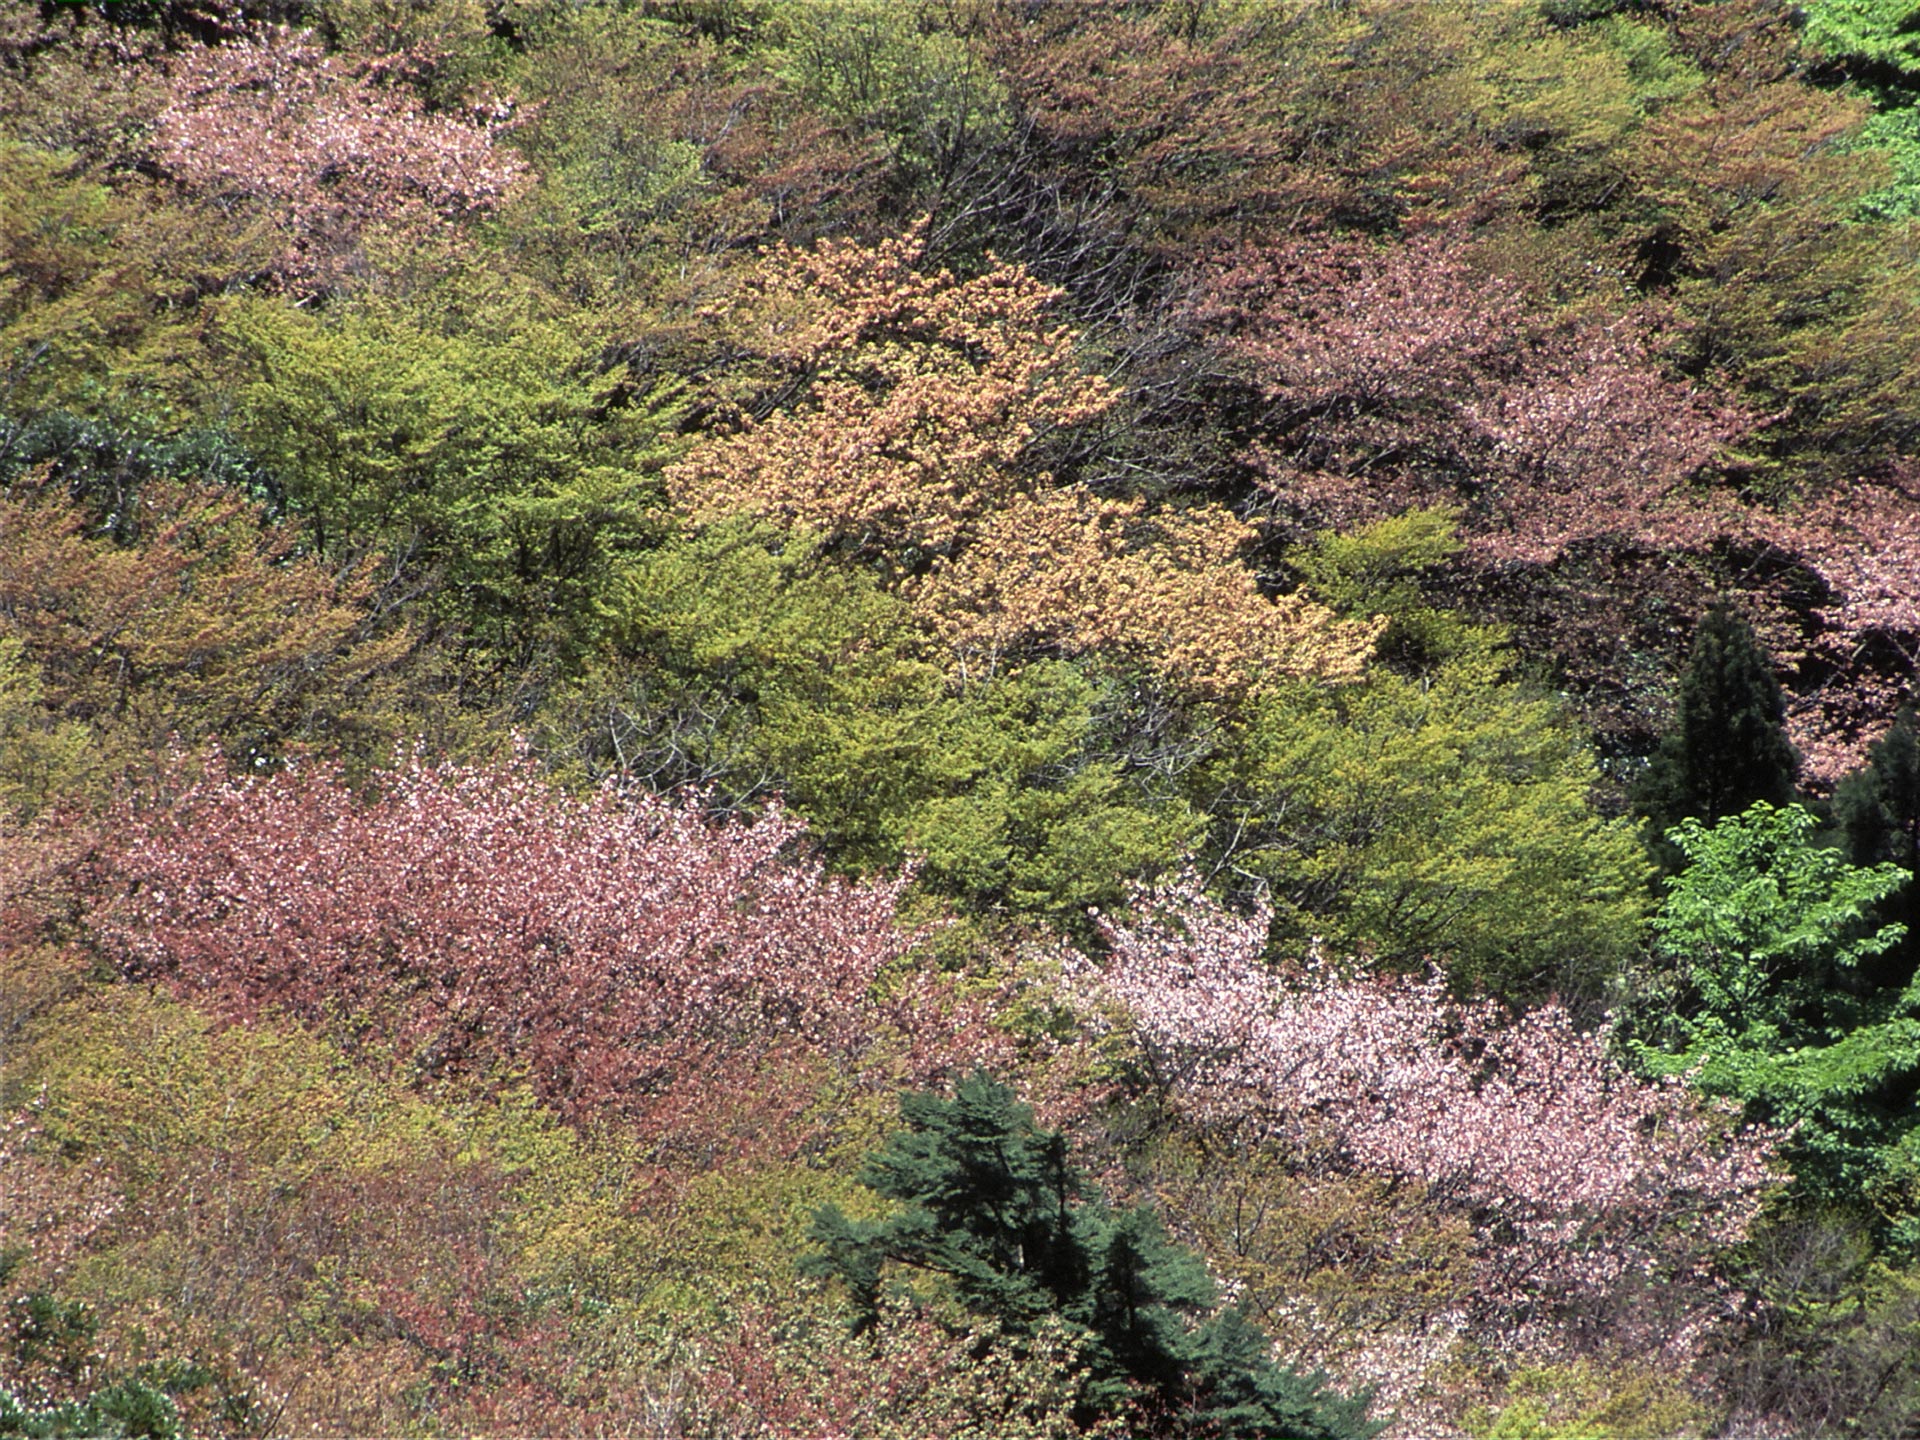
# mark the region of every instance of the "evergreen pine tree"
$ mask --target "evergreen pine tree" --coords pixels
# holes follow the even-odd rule
[[[1653,857],[1670,873],[1681,859],[1665,836],[1670,828],[1689,817],[1711,823],[1743,812],[1758,800],[1780,807],[1793,800],[1798,759],[1784,731],[1784,697],[1770,661],[1746,621],[1723,605],[1716,605],[1702,618],[1680,683],[1675,724],[1662,741],[1633,795],[1635,810],[1648,821]]]
[[[944,1276],[965,1308],[997,1320],[1012,1334],[1029,1333],[1051,1314],[1086,1334],[1092,1370],[1075,1417],[1082,1423],[1126,1413],[1162,1434],[1240,1440],[1368,1440],[1385,1427],[1366,1418],[1368,1396],[1344,1397],[1325,1389],[1323,1375],[1304,1375],[1276,1362],[1268,1338],[1235,1310],[1209,1313],[1218,1296],[1201,1256],[1171,1240],[1151,1206],[1109,1207],[1069,1160],[1063,1135],[1036,1127],[1032,1111],[991,1076],[977,1074],[957,1084],[953,1100],[925,1093],[902,1097],[905,1126],[865,1167],[862,1181],[902,1207],[885,1222],[855,1222],[830,1205],[816,1215],[812,1239],[823,1248],[801,1260],[802,1272],[842,1279],[855,1299],[858,1326],[873,1323],[888,1264]]]
[[[1871,748],[1868,766],[1841,782],[1834,797],[1835,817],[1843,832],[1850,861],[1858,867],[1893,862],[1912,876],[1920,872],[1920,745],[1913,708],[1904,706],[1886,735]],[[1877,986],[1898,988],[1913,980],[1920,957],[1920,889],[1911,878],[1881,909],[1880,919],[1905,924],[1904,940],[1879,959],[1865,977]]]

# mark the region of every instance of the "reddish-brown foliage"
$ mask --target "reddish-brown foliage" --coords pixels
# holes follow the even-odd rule
[[[695,807],[607,788],[576,799],[540,783],[524,764],[469,769],[416,763],[378,778],[375,798],[358,797],[332,767],[312,766],[266,781],[235,778],[216,763],[163,804],[124,807],[107,840],[92,930],[130,973],[161,977],[235,1017],[278,1008],[390,1043],[425,1075],[526,1073],[537,1092],[572,1119],[621,1114],[663,1146],[788,1148],[806,1135],[806,1112],[824,1086],[861,1072],[876,1084],[911,1083],[998,1052],[975,1012],[954,1002],[933,978],[901,979],[884,998],[875,987],[916,938],[893,922],[900,882],[849,885],[786,853],[802,827],[776,808],[752,824],[708,825]]]
[[[1062,1440],[1085,1434],[1069,1417],[1087,1370],[1083,1343],[1059,1322],[1045,1323],[1032,1338],[1006,1336],[994,1324],[929,1313],[904,1303],[884,1305],[873,1329],[858,1338],[814,1295],[804,1293],[773,1306],[745,1306],[731,1332],[709,1341],[699,1385],[719,1433],[762,1440],[803,1440],[824,1435],[860,1435],[882,1440],[910,1440],[929,1435],[992,1435],[1010,1440]]]
[[[1526,164],[1500,148],[1448,87],[1429,84],[1437,58],[1463,39],[1458,20],[1444,8],[1375,3],[1340,8],[1257,6],[1213,14],[1194,6],[1135,8],[1086,2],[1003,9],[993,33],[1026,148],[1007,190],[1027,192],[1011,224],[1029,232],[1036,262],[1080,271],[1106,299],[1141,256],[1182,267],[1193,255],[1307,225],[1395,226],[1486,213],[1518,192]]]

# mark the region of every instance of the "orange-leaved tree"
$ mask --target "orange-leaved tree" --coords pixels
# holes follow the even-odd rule
[[[699,449],[667,474],[670,492],[697,522],[747,513],[813,529],[863,548],[950,551],[983,514],[1009,497],[1046,483],[1035,456],[1048,434],[1099,415],[1116,397],[1111,385],[1078,367],[1071,331],[1046,323],[1046,309],[1058,294],[1020,267],[1000,264],[971,279],[916,268],[922,230],[870,247],[830,241],[812,251],[776,248],[739,292],[732,317],[749,346],[769,362],[772,383],[743,407],[732,430]]]
[[[1237,696],[1287,678],[1352,679],[1360,675],[1379,625],[1344,622],[1299,591],[1270,599],[1237,554],[1255,539],[1251,527],[1216,505],[1149,513],[1142,501],[1103,500],[1080,486],[1016,498],[985,521],[974,543],[914,587],[915,606],[923,624],[951,646],[964,666],[990,665],[1002,653],[1040,645],[1067,654],[1103,649],[1134,656],[1170,673],[1204,695]]]

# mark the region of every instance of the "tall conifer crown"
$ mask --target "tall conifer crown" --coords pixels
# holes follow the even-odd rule
[[[1662,741],[1634,796],[1637,811],[1648,819],[1657,838],[1683,819],[1697,818],[1710,823],[1744,811],[1757,800],[1783,806],[1793,799],[1799,760],[1785,733],[1785,699],[1769,658],[1746,621],[1725,605],[1715,605],[1703,618],[1695,635],[1688,663],[1680,679],[1675,724]]]

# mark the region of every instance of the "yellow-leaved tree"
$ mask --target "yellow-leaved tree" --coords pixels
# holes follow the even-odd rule
[[[1254,532],[1218,506],[1157,510],[1057,482],[1046,461],[1057,437],[1102,415],[1118,398],[1113,385],[1080,367],[1074,333],[1047,318],[1058,293],[1020,266],[998,262],[971,279],[919,265],[925,227],[872,247],[833,241],[811,250],[773,249],[720,316],[766,368],[723,432],[667,471],[668,491],[694,526],[748,516],[805,533],[845,558],[871,563],[913,603],[915,616],[959,676],[1030,654],[1114,653],[1209,697],[1238,695],[1280,679],[1352,680],[1369,657],[1377,626],[1345,620],[1299,593],[1270,598],[1240,556]]]

